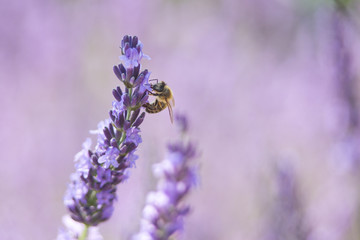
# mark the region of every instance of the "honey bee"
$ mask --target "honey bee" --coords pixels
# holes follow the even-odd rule
[[[155,102],[151,103],[146,103],[142,106],[145,107],[145,111],[149,113],[157,113],[163,110],[167,107],[169,112],[171,123],[173,123],[173,113],[172,106],[175,106],[175,103],[172,91],[166,83],[162,81],[160,81],[155,84],[151,84],[151,87],[152,91],[148,91],[150,95],[156,96]],[[156,80],[157,82],[157,79],[153,79]]]

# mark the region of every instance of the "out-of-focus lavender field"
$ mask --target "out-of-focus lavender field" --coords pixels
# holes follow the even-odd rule
[[[0,147],[1,154],[0,181],[0,240],[55,239],[63,216],[68,213],[63,203],[63,196],[74,168],[73,159],[91,130],[96,129],[98,122],[106,118],[113,100],[112,89],[120,84],[112,70],[112,66],[119,63],[120,42],[124,34],[137,35],[144,44],[143,52],[151,57],[151,61],[143,60],[143,66],[151,71],[151,77],[167,82],[174,92],[176,103],[175,110],[187,114],[190,121],[191,135],[200,151],[200,184],[186,200],[192,207],[191,213],[185,220],[185,228],[180,239],[275,240],[309,239],[314,240],[360,240],[359,104],[360,28],[359,1],[337,1],[347,4],[345,10],[328,0],[210,0],[101,1],[87,0],[29,0],[25,1],[2,1],[0,9]],[[104,239],[127,239],[138,230],[146,193],[156,187],[150,165],[163,160],[166,144],[176,134],[167,111],[154,115],[147,115],[141,129],[143,141],[138,152],[140,157],[127,182],[118,187],[118,198],[112,218],[99,226]]]

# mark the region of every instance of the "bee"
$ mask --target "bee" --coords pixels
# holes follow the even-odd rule
[[[155,84],[151,84],[151,87],[152,91],[148,91],[150,95],[156,96],[155,102],[151,103],[146,103],[142,106],[145,107],[145,111],[149,113],[157,113],[163,110],[167,107],[169,112],[171,123],[173,123],[173,112],[172,107],[175,106],[175,102],[172,91],[166,83],[162,81],[160,81]],[[153,79],[156,80],[157,82],[157,79]]]

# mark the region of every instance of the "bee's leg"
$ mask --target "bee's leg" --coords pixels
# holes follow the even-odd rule
[[[147,90],[149,94],[150,95],[155,96],[159,96],[160,94],[152,92],[148,90]]]
[[[145,94],[146,92],[150,95],[152,95],[152,91],[148,90],[145,90]]]

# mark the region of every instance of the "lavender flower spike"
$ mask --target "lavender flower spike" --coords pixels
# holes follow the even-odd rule
[[[153,166],[154,175],[159,179],[156,192],[150,192],[147,196],[146,205],[143,210],[143,218],[141,222],[141,229],[139,233],[132,237],[133,240],[166,240],[179,231],[183,230],[183,218],[190,210],[189,206],[182,203],[183,199],[197,182],[197,169],[191,163],[195,156],[195,149],[192,143],[186,143],[183,138],[181,141],[168,145],[168,154],[165,160]],[[183,136],[188,125],[185,117],[178,115],[175,119]]]
[[[311,229],[307,225],[302,204],[298,190],[295,171],[289,161],[280,161],[276,169],[277,193],[273,208],[270,212],[266,231],[263,240],[302,240],[309,239]]]
[[[142,71],[140,61],[143,56],[142,49],[142,45],[136,37],[125,36],[122,41],[122,55],[123,64],[114,67],[114,73],[124,85],[124,90],[118,85],[112,92],[115,99],[112,104],[113,107],[109,113],[110,118],[99,123],[97,130],[90,132],[97,135],[97,143],[94,150],[91,150],[91,142],[89,138],[83,145],[83,149],[75,157],[76,164],[75,165],[76,171],[71,176],[71,182],[69,185],[64,198],[64,203],[70,211],[71,218],[77,222],[85,224],[84,233],[80,239],[85,239],[87,230],[89,226],[96,226],[100,223],[110,218],[114,209],[113,205],[116,198],[116,191],[117,185],[127,179],[130,168],[135,165],[135,160],[138,158],[135,152],[138,146],[142,141],[139,127],[144,120],[145,112],[142,112],[142,105],[147,101],[150,72],[146,69]]]

